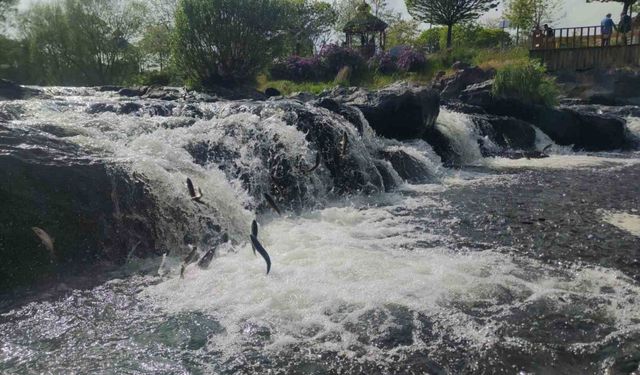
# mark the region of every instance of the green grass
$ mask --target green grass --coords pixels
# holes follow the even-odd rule
[[[533,60],[515,60],[505,64],[497,69],[497,73],[493,85],[493,95],[498,96],[518,99],[524,102],[529,102],[549,106],[553,106],[557,104],[557,100],[559,93],[558,87],[554,79],[546,75],[546,70],[541,64]]]

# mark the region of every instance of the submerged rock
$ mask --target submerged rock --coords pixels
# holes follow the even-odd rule
[[[94,160],[76,145],[37,134],[14,129],[0,128],[0,199],[3,203],[3,208],[0,212],[0,250],[2,257],[0,264],[0,290],[40,280],[52,274],[101,261],[119,262],[125,259],[129,250],[135,248],[137,255],[145,255],[155,250],[156,227],[154,205],[143,181],[134,180],[116,168]],[[46,251],[32,231],[32,227],[43,228],[54,240],[53,255]]]
[[[40,90],[33,89],[24,87],[11,81],[4,79],[0,79],[0,100],[9,100],[24,99],[41,94]]]
[[[436,91],[425,87],[415,87],[404,84],[396,84],[378,91],[368,91],[363,89],[353,90],[337,89],[325,95],[338,102],[356,107],[361,111],[371,126],[379,135],[400,140],[422,138],[429,128],[433,127],[439,113],[439,96]]]

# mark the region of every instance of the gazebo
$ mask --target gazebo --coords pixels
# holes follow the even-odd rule
[[[369,58],[373,56],[379,50],[385,50],[386,35],[385,31],[389,25],[371,13],[371,7],[364,2],[357,7],[357,14],[345,26],[343,30],[346,35],[346,46],[355,49],[359,50],[364,57]]]

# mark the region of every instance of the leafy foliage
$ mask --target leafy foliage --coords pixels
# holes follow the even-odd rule
[[[304,52],[312,54],[314,50],[314,46],[329,39],[332,28],[336,21],[338,16],[336,11],[328,3],[312,0],[293,0],[288,2],[286,8],[288,13],[285,19],[287,22],[286,28],[287,34],[290,39],[288,48],[288,52],[296,55],[300,55]]]
[[[131,42],[139,36],[142,29],[145,9],[143,4],[135,1],[103,0],[67,0],[48,4],[38,4],[32,7],[23,19],[22,27],[31,52],[30,62],[39,68],[33,70],[36,80],[41,83],[58,84],[83,84],[96,85],[121,82],[138,71],[139,57]]]
[[[272,79],[281,80],[290,80],[295,82],[312,81],[323,79],[322,67],[319,58],[315,56],[309,57],[291,56],[284,59],[277,59],[274,63],[270,70],[270,75]]]
[[[367,64],[370,71],[379,73],[384,74],[392,74],[398,71],[398,68],[395,60],[389,52],[382,52],[377,54],[370,58]]]
[[[557,86],[554,80],[546,75],[545,67],[536,61],[528,60],[523,61],[510,63],[498,69],[493,86],[493,94],[497,96],[516,98],[521,100],[548,106],[552,106],[556,104],[559,91]]]
[[[176,14],[176,28],[174,42],[174,55],[179,68],[184,71],[193,84],[205,86],[222,85],[230,85],[249,82],[275,57],[277,51],[282,48],[286,28],[284,3],[278,0],[180,0]]]
[[[406,0],[407,9],[412,16],[421,21],[428,23],[447,26],[447,36],[446,43],[447,47],[451,47],[452,34],[452,26],[467,21],[471,21],[476,19],[483,13],[498,6],[498,0]]]
[[[322,65],[328,74],[336,74],[345,66],[351,67],[354,73],[359,73],[363,71],[366,65],[364,58],[356,51],[352,49],[334,44],[328,44],[321,49],[319,55]]]

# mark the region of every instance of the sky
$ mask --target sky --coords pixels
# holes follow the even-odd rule
[[[559,12],[558,19],[551,27],[562,27],[585,26],[599,25],[601,20],[605,14],[611,12],[616,20],[622,9],[622,3],[613,2],[605,3],[588,3],[584,0],[563,0],[563,10]],[[502,9],[501,5],[498,9],[491,11],[480,19],[484,22],[494,22],[497,24],[501,17]],[[394,10],[401,13],[406,17],[409,17],[404,4],[404,0],[387,0],[390,7]],[[19,8],[25,9],[29,4],[38,1],[48,1],[46,0],[20,0]]]

